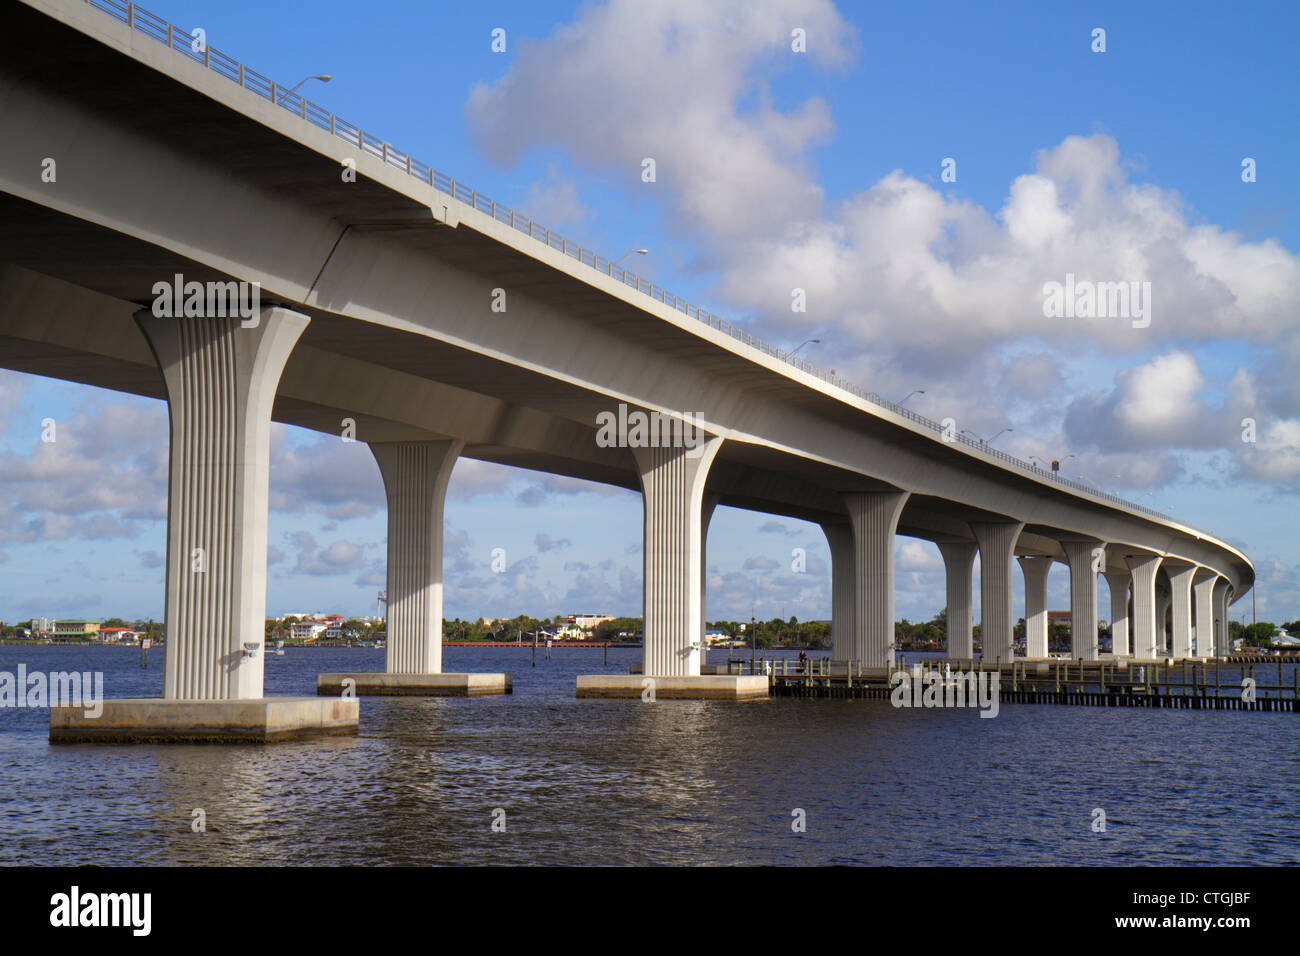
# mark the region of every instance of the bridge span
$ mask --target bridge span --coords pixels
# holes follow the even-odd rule
[[[666,696],[748,696],[755,678],[702,674],[705,543],[710,516],[719,504],[818,522],[832,551],[832,658],[863,668],[885,668],[894,659],[893,542],[897,533],[935,541],[946,563],[949,655],[972,658],[972,561],[980,554],[983,658],[1000,663],[1014,659],[1013,588],[1024,580],[1028,658],[1047,657],[1046,575],[1055,561],[1070,567],[1073,657],[1098,660],[1098,573],[1109,582],[1114,658],[1138,660],[1211,658],[1227,652],[1227,608],[1254,584],[1253,565],[1235,546],[1179,520],[1061,477],[966,438],[767,344],[459,183],[139,8],[119,0],[21,0],[5,9],[0,52],[0,366],[167,400],[171,427],[167,549],[165,689],[145,725],[170,701],[183,724],[202,702],[243,707],[268,738],[261,651],[265,605],[269,422],[274,420],[369,443],[387,490],[389,633],[385,675],[351,676],[358,692],[477,693],[508,690],[508,676],[442,674],[442,517],[447,479],[461,456],[637,489],[644,498],[644,671]],[[185,315],[157,315],[160,291],[177,282],[256,290],[257,311],[245,318],[194,297]],[[657,441],[632,426],[611,442],[601,422],[638,413],[678,424]],[[355,727],[355,698],[327,719],[314,709],[299,729]],[[641,676],[586,691],[640,697]],[[120,720],[139,729],[139,703]],[[64,737],[94,736],[70,723]]]

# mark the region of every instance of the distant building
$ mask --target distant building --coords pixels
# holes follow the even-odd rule
[[[82,640],[98,637],[100,622],[80,619],[54,620],[51,635],[55,640]]]
[[[310,641],[316,639],[329,628],[326,623],[318,621],[301,621],[290,626],[290,635],[291,639]]]
[[[1052,611],[1047,611],[1048,624],[1058,624],[1069,625],[1071,622],[1071,612],[1068,610],[1062,610]]]
[[[612,615],[597,612],[595,613],[579,613],[567,616],[565,624],[558,628],[557,632],[560,636],[579,640],[586,639],[595,628],[600,624],[614,619]]]
[[[568,620],[582,630],[590,630],[602,623],[613,619],[613,615],[598,612],[596,613],[580,613],[569,616]]]
[[[32,631],[38,634],[48,636],[54,631],[54,620],[47,618],[33,618],[31,624]]]
[[[99,640],[106,642],[134,642],[139,638],[139,633],[131,628],[121,627],[101,627],[98,632]]]

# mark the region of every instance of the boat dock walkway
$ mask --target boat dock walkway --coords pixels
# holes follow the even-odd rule
[[[1300,712],[1300,668],[1293,668],[1287,681],[1282,660],[1270,660],[1266,666],[1228,661],[1022,661],[1000,666],[974,661],[929,658],[909,664],[903,659],[889,668],[865,668],[854,662],[815,658],[802,662],[786,658],[770,659],[732,659],[716,668],[720,674],[765,674],[771,680],[770,693],[775,697],[890,700],[900,671],[941,688],[955,680],[997,672],[999,702],[1010,703],[1119,707],[1153,707],[1185,709]]]

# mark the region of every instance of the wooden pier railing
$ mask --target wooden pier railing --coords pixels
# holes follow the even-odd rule
[[[1001,702],[1103,706],[1161,707],[1166,708],[1300,712],[1300,668],[1276,658],[1263,665],[1219,661],[1145,662],[1081,661],[1020,661],[999,665],[976,660],[923,659],[910,665],[903,659],[888,667],[869,668],[856,661],[834,661],[821,656],[803,661],[787,658],[728,659],[727,673],[768,675],[773,696],[873,699],[890,699],[896,673],[904,669],[912,676],[919,666],[922,677],[997,672]],[[1292,665],[1288,680],[1284,664]]]

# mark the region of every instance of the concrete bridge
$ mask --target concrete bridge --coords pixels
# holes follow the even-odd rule
[[[368,442],[383,477],[388,503],[389,637],[385,675],[322,675],[321,691],[354,681],[356,693],[479,693],[508,690],[508,676],[442,674],[442,522],[447,479],[460,456],[638,489],[644,497],[644,669],[662,697],[766,694],[748,678],[701,675],[706,530],[717,504],[818,522],[833,554],[833,658],[881,668],[893,658],[893,540],[898,533],[935,541],[946,563],[950,655],[972,657],[972,565],[980,553],[983,658],[1004,663],[1013,657],[1013,589],[1024,580],[1028,657],[1047,656],[1046,580],[1053,561],[1069,565],[1074,657],[1097,659],[1098,571],[1109,581],[1114,656],[1139,660],[1224,654],[1228,605],[1253,586],[1254,568],[1240,551],[1203,530],[1037,468],[947,429],[772,347],[490,200],[133,5],[113,0],[23,0],[6,8],[0,47],[0,366],[168,400],[171,424],[164,700],[108,708],[94,731],[56,712],[54,737],[181,737],[205,707],[218,728],[235,707],[262,737],[355,728],[356,698],[333,699],[334,712],[270,713],[262,687],[269,427],[272,420]],[[642,677],[579,679],[578,694],[640,696]],[[602,425],[621,413],[678,423],[654,437],[633,426],[612,441]],[[257,311],[235,316],[229,283],[257,283]],[[156,304],[179,282],[181,315],[159,316]]]

